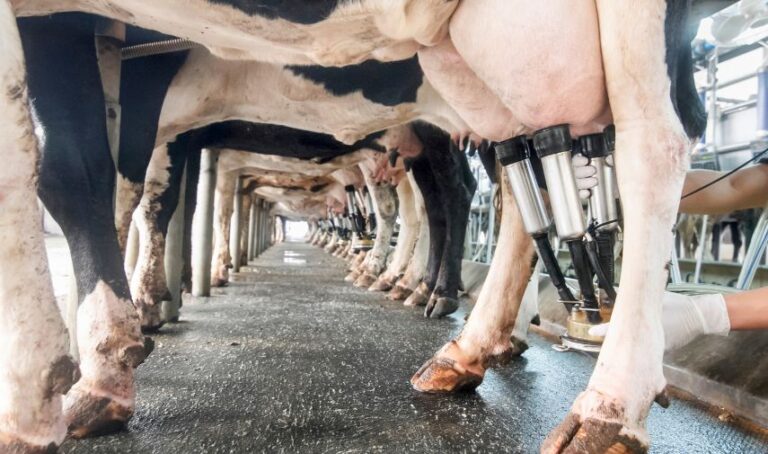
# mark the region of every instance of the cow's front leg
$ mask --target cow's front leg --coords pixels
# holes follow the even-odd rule
[[[415,389],[425,392],[451,392],[478,386],[482,381],[486,368],[496,362],[504,360],[523,351],[525,346],[516,339],[510,339],[522,298],[531,275],[531,265],[534,253],[533,242],[526,232],[520,215],[508,186],[507,175],[503,175],[502,188],[502,212],[496,252],[476,304],[464,328],[458,338],[448,343],[414,375],[411,381]]]
[[[0,267],[0,401],[0,452],[7,453],[45,452],[56,448],[66,435],[66,426],[62,417],[62,396],[78,378],[78,368],[68,354],[69,338],[55,301],[49,273],[36,195],[37,169],[39,155],[38,146],[28,108],[27,87],[23,53],[14,15],[7,2],[0,1],[0,117],[0,151],[6,164],[0,168],[0,255],[4,263]]]
[[[665,385],[662,369],[664,342],[661,320],[661,302],[667,276],[665,266],[669,256],[672,231],[687,162],[686,149],[690,143],[670,101],[670,82],[665,61],[665,16],[667,3],[660,0],[646,2],[640,7],[628,0],[598,0],[601,41],[609,97],[616,125],[616,156],[619,188],[622,198],[625,224],[623,265],[620,288],[609,330],[587,389],[578,397],[566,419],[545,441],[541,452],[645,452],[649,446],[645,420],[653,400],[662,395]]]
[[[82,378],[66,395],[64,409],[70,432],[77,437],[119,426],[130,418],[135,406],[134,369],[146,355],[138,317],[131,301],[115,230],[112,204],[115,176],[107,141],[103,99],[93,36],[94,19],[87,16],[60,15],[52,17],[18,19],[29,70],[28,76],[30,95],[46,136],[40,174],[39,195],[64,232],[70,248],[79,296],[77,332]]]

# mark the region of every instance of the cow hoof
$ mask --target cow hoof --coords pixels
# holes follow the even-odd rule
[[[0,433],[0,453],[17,454],[55,454],[58,450],[56,444],[52,442],[46,446],[38,445],[26,442],[15,437]]]
[[[218,278],[213,278],[211,281],[211,287],[217,288],[224,287],[228,285],[228,280],[223,278],[217,277]]]
[[[48,388],[51,395],[60,394],[66,394],[71,388],[81,377],[79,366],[70,355],[65,355],[53,362],[47,372],[47,376]]]
[[[454,312],[459,308],[459,302],[457,298],[441,297],[437,297],[433,295],[429,300],[425,309],[425,317],[434,319],[441,318]]]
[[[590,453],[633,454],[646,453],[648,450],[647,437],[643,429],[635,429],[625,426],[621,421],[624,415],[623,409],[609,398],[596,391],[588,390],[578,397],[573,407],[561,424],[550,433],[542,445],[540,452],[550,454],[581,453],[586,452]],[[577,407],[586,410],[583,414],[576,411]]]
[[[64,413],[70,436],[77,439],[116,432],[123,429],[133,413],[133,407],[121,403],[116,399],[103,395],[98,395],[88,391],[76,385],[65,398]]]
[[[411,307],[422,306],[427,304],[431,292],[426,285],[422,281],[418,286],[403,303],[406,306],[413,306]]]
[[[369,291],[376,292],[382,292],[391,290],[393,287],[393,281],[382,274],[368,289]]]
[[[451,393],[472,391],[482,383],[485,369],[478,363],[469,363],[455,341],[450,341],[417,371],[411,379],[412,387],[418,391],[428,393]]]
[[[366,272],[361,275],[354,283],[354,286],[358,287],[367,288],[371,286],[376,280],[376,276],[373,275]]]
[[[161,317],[160,306],[155,304],[149,305],[139,301],[136,305],[141,321],[141,331],[144,333],[155,333],[163,326],[165,322]]]
[[[131,345],[122,349],[119,355],[120,362],[132,368],[135,368],[142,364],[154,349],[155,344],[152,338],[145,336],[143,344],[137,344]]]
[[[344,279],[345,282],[351,282],[351,283],[355,282],[360,275],[359,271],[354,270],[349,273]]]
[[[393,300],[398,301],[407,299],[412,293],[412,289],[406,287],[399,284],[396,284],[392,290],[388,293],[387,298]]]

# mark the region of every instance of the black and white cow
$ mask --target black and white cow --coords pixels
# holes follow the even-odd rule
[[[609,332],[587,391],[578,398],[569,416],[544,444],[544,452],[601,451],[617,446],[637,452],[648,447],[644,423],[650,404],[664,389],[660,308],[670,236],[691,140],[700,132],[703,118],[692,89],[685,22],[690,2],[654,0],[639,6],[627,0],[561,0],[533,4],[519,0],[441,1],[325,1],[312,7],[290,1],[284,8],[266,9],[268,2],[168,1],[159,5],[123,0],[106,1],[20,0],[0,3],[4,52],[0,75],[4,105],[3,139],[10,138],[6,154],[21,166],[6,181],[12,195],[33,200],[35,145],[26,105],[23,60],[13,20],[14,15],[31,15],[75,9],[90,11],[168,33],[189,36],[227,57],[278,59],[286,63],[341,64],[359,62],[369,57],[403,58],[422,45],[436,45],[448,34],[459,58],[440,89],[475,131],[491,140],[567,122],[573,134],[589,133],[611,120],[616,124],[619,187],[625,206],[625,253],[624,276]],[[49,38],[46,47],[25,39],[30,94],[39,104],[52,103],[57,114],[38,112],[48,134],[43,161],[41,195],[46,198],[46,172],[66,190],[83,185],[103,185],[90,169],[105,169],[84,159],[68,165],[63,157],[85,143],[96,144],[87,151],[110,163],[99,119],[86,128],[78,127],[76,140],[64,141],[59,131],[71,125],[75,114],[103,110],[103,100],[73,103],[79,92],[66,85],[59,93],[35,83],[35,73],[53,62],[63,85],[79,63],[83,86],[98,86],[98,75],[87,51],[93,52],[93,42],[87,44],[84,31],[76,26],[72,35]],[[3,376],[4,402],[15,402],[0,421],[1,443],[35,447],[59,442],[63,435],[58,398],[70,381],[54,366],[64,353],[65,336],[59,320],[52,320],[35,358],[35,371],[12,361],[23,346],[11,342],[0,359],[4,370],[18,370],[25,382]],[[89,432],[101,418],[78,419],[96,407],[108,415],[129,412],[132,389],[123,370],[136,363],[142,347],[135,316],[130,315],[127,293],[115,296],[114,287],[126,287],[124,279],[101,286],[99,277],[84,289],[118,304],[97,306],[118,308],[116,317],[132,327],[131,336],[108,336],[104,326],[84,334],[105,364],[82,364],[83,378],[68,398],[68,414],[74,428]],[[461,383],[469,369],[445,365],[473,362],[482,373],[487,358],[508,348],[507,327],[515,319],[504,316],[484,324],[470,319],[454,350],[426,366],[414,379],[417,388],[428,391],[441,383]],[[28,240],[27,271],[45,270],[39,234],[27,237],[19,214],[35,214],[35,209],[12,210],[17,199],[5,195],[2,213],[9,218],[8,248]],[[512,296],[478,306],[472,317],[514,313],[519,300]],[[50,292],[33,283],[20,299],[9,286],[2,304],[44,300],[52,303]],[[117,249],[117,241],[101,235],[107,228],[94,221],[92,238],[81,242],[84,255],[93,255],[93,238],[103,238],[102,249]],[[508,111],[501,133],[486,119],[471,116],[486,105]],[[60,219],[78,216],[85,201],[64,200]],[[91,203],[86,214],[102,216],[110,184]],[[20,311],[9,322],[16,328],[42,318],[38,315]],[[524,270],[506,282],[516,288],[528,279]],[[508,253],[524,264],[525,250],[512,248]],[[101,276],[112,272],[115,267],[92,271]],[[513,229],[514,239],[525,234]],[[424,63],[428,49],[419,56]]]

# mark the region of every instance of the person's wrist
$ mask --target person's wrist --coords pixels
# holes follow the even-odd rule
[[[706,334],[727,335],[730,331],[731,327],[730,321],[725,300],[722,294],[708,294],[704,295],[698,295],[692,298],[702,318],[705,335]]]

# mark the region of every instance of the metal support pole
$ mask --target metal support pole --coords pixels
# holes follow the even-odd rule
[[[124,270],[129,283],[130,282],[138,260],[139,238],[139,234],[135,224],[131,222],[127,239],[124,263]]]
[[[266,248],[266,242],[268,227],[268,220],[269,204],[267,201],[263,201],[263,207],[260,226],[259,233],[259,249],[258,254],[261,255]]]
[[[213,241],[213,206],[216,184],[216,171],[218,159],[218,152],[204,148],[201,152],[200,172],[197,196],[197,208],[195,214],[195,220],[193,232],[193,282],[192,295],[197,296],[210,296],[211,265]]]
[[[673,236],[673,241],[670,258],[670,272],[671,282],[674,284],[679,284],[683,282],[680,269],[678,260],[676,247],[675,243],[676,243],[674,235]]]
[[[248,240],[247,257],[249,262],[255,255],[255,242],[257,225],[258,213],[258,206],[259,200],[251,195],[252,201],[250,209],[249,218]]]
[[[489,198],[488,215],[488,229],[486,233],[485,263],[489,263],[492,261],[493,253],[493,249],[495,241],[495,196],[498,188],[497,184],[492,184]]]
[[[717,147],[717,127],[719,118],[719,114],[717,106],[717,67],[719,59],[718,50],[719,49],[715,48],[708,62],[707,75],[708,86],[712,87],[710,92],[706,137],[706,144],[711,147]],[[719,168],[719,160],[718,162],[718,170]]]
[[[708,222],[708,215],[704,215],[702,218],[702,222],[700,230],[699,239],[700,242],[696,254],[696,262],[693,283],[698,284],[700,281],[701,270],[706,248],[706,230]]]
[[[260,253],[259,249],[260,245],[260,236],[262,227],[263,209],[264,202],[262,198],[257,198],[255,203],[257,208],[256,211],[256,217],[254,233],[253,239],[254,243],[253,252],[253,258],[255,259]]]
[[[125,40],[126,28],[124,23],[104,18],[100,18],[96,23],[95,30],[95,44],[98,64],[104,96],[107,134],[108,142],[114,166],[117,168],[119,152],[121,111],[120,98],[121,62],[121,49]]]
[[[168,288],[171,295],[171,300],[162,302],[161,309],[162,319],[171,322],[177,322],[179,319],[179,309],[181,306],[181,291],[183,263],[183,253],[186,186],[186,168],[185,166],[180,185],[179,196],[177,206],[170,220],[166,237],[164,263],[165,270]]]
[[[743,290],[749,289],[751,285],[764,252],[768,243],[768,205],[765,206],[756,226],[749,246],[745,254],[745,258],[739,275],[737,281],[736,288]]]
[[[242,179],[238,176],[236,180],[234,192],[233,203],[234,203],[230,226],[230,242],[229,247],[232,260],[233,272],[240,272],[240,247],[241,243],[240,238],[240,228],[242,213],[242,208],[243,202],[242,197]]]
[[[758,71],[757,76],[758,86],[756,98],[757,124],[756,139],[760,141],[766,141],[768,138],[768,66],[763,66]],[[764,48],[763,52],[764,62],[768,63],[766,60],[768,57],[768,49]]]

